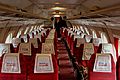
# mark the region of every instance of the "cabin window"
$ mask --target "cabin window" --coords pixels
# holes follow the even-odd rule
[[[92,31],[93,38],[97,38],[97,36],[95,31],[91,29]]]
[[[29,27],[27,27],[24,33],[24,34],[28,34],[27,33],[29,29]]]
[[[33,32],[32,31],[34,27],[35,26],[32,26],[29,32]]]
[[[13,36],[11,32],[10,35],[9,33],[6,39],[5,43],[12,43],[12,38]]]
[[[85,26],[85,32],[89,35],[90,35],[88,30]]]
[[[105,33],[103,32],[101,32],[101,35],[102,43],[108,43],[108,41]]]

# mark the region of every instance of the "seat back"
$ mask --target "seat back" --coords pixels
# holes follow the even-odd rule
[[[13,47],[16,48],[17,48],[20,43],[22,42],[21,39],[22,38],[13,38],[12,41]]]
[[[94,54],[94,48],[93,43],[84,43],[84,48],[82,58],[82,60],[90,60],[92,54]]]
[[[110,43],[104,43],[100,44],[100,45],[98,49],[98,53],[111,53],[116,64],[117,59],[116,56],[116,51],[114,45]]]
[[[113,58],[111,54],[93,54],[89,62],[89,67],[88,76],[88,80],[116,80],[116,71],[115,64]]]
[[[34,38],[34,33],[32,32],[28,34],[30,37],[30,38]]]
[[[19,49],[18,53],[22,53],[24,55],[31,56],[32,55],[31,48],[31,43],[20,43]]]
[[[21,38],[23,38],[24,42],[27,42],[25,43],[29,42],[29,39],[30,37],[27,33],[26,35],[22,35]]]
[[[8,44],[0,43],[0,58],[3,54],[13,52],[14,51],[13,48],[12,44]]]
[[[49,54],[47,53],[51,54],[55,54],[54,45],[53,43],[43,43],[42,45],[42,49],[41,53],[44,54]]]
[[[93,42],[91,42],[95,45],[93,46],[99,46],[100,43],[101,45],[101,38],[93,38]]]
[[[18,53],[9,53],[3,56],[2,57],[0,61],[0,71],[1,69],[0,74],[0,80],[27,80],[27,72],[26,63],[25,59],[23,55]]]
[[[19,60],[19,54],[11,53],[6,54],[4,55],[2,64],[1,73],[21,73],[20,64],[20,60],[19,62],[20,58]]]
[[[79,47],[80,45],[85,43],[85,39],[83,38],[78,38],[74,41],[76,42],[76,47]]]
[[[86,42],[90,42],[92,38],[92,36],[90,35],[85,35],[85,38]]]

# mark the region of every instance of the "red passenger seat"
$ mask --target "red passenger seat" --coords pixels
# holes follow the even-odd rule
[[[117,59],[116,56],[116,51],[114,45],[110,43],[103,43],[99,45],[99,49],[98,47],[97,53],[111,53],[116,64]]]
[[[12,52],[13,54],[14,50],[13,45],[8,43],[4,44],[6,43],[0,43],[0,56],[1,58],[3,54],[10,53]]]
[[[21,54],[19,55],[20,67],[21,72],[19,73],[13,73],[7,72],[9,73],[5,72],[6,73],[1,72],[2,67],[3,57],[1,58],[0,63],[0,80],[27,80],[27,70],[24,56]],[[9,52],[8,54],[10,54]],[[11,55],[11,57],[12,57],[12,56]]]
[[[35,51],[35,53],[41,53],[42,44],[38,38],[31,38],[30,37],[29,42],[33,44]]]
[[[88,80],[116,80],[116,69],[115,64],[113,58],[111,54],[93,54],[89,62],[89,66],[88,70],[89,68],[88,73]]]
[[[53,64],[54,72],[50,73],[52,72],[48,73],[43,73],[45,72],[41,73],[34,73],[35,59],[31,59],[34,60],[30,63],[34,63],[30,65],[28,69],[29,73],[28,71],[28,80],[58,80],[58,68],[57,61],[54,55],[52,55],[52,60]]]
[[[77,62],[79,63],[79,65],[85,66],[83,67],[88,67],[90,58],[91,58],[91,55],[95,53],[94,49],[94,45],[91,43],[84,43],[84,46],[83,51],[81,57],[81,61]]]

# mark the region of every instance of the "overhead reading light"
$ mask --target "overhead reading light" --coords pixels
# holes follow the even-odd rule
[[[66,10],[66,8],[60,7],[54,7],[50,9],[54,10]]]

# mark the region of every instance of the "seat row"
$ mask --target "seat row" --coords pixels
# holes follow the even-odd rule
[[[57,54],[55,52],[52,54],[48,54],[49,52],[47,54],[43,54],[46,52],[43,52],[50,49],[46,49],[46,47],[42,45],[46,45],[45,44],[50,42],[51,43],[55,46],[54,43],[54,36],[52,39],[52,43],[50,37],[48,36],[55,33],[51,33],[52,30],[48,31],[50,32],[47,32],[48,35],[46,36],[44,40],[46,41],[42,42],[41,42],[39,38],[32,38],[29,37],[25,38],[29,41],[25,42],[22,42],[23,38],[18,38],[13,40],[15,41],[12,41],[17,43],[15,43],[16,47],[13,47],[12,44],[5,44],[1,43],[0,46],[1,48],[2,46],[1,54],[2,52],[0,62],[0,68],[2,71],[2,68],[3,70],[3,72],[1,71],[0,74],[0,80],[5,80],[3,79],[8,80],[34,80],[32,79],[39,80],[58,80],[58,67],[57,62],[56,55],[53,54]],[[13,73],[11,72],[10,74],[10,71],[14,71],[14,69],[16,70],[15,65],[15,63],[14,64],[14,67],[13,66],[11,67],[5,67],[7,71],[9,72],[7,73],[4,71],[3,67],[1,67],[5,64],[2,63],[6,63],[8,64],[4,66],[11,66],[15,61],[18,64],[16,61],[17,61],[18,60],[18,61],[20,65],[20,73]],[[51,55],[51,62],[49,62],[49,59]],[[17,54],[18,58],[17,60],[15,57]],[[8,53],[12,54],[12,58],[11,56],[10,58],[11,55],[7,54]],[[9,56],[8,58],[4,56]],[[39,66],[38,68],[35,66]],[[37,70],[39,71],[41,72],[37,72]],[[43,38],[42,36],[41,40]],[[18,41],[19,39],[20,41],[20,42]],[[53,68],[50,67],[53,66]],[[35,37],[35,35],[33,36]],[[50,46],[49,48],[51,48]],[[5,61],[7,62],[4,62]],[[41,71],[42,70],[44,71]]]
[[[118,64],[119,64],[119,60],[118,58],[118,62],[116,56],[116,51],[114,45],[110,43],[101,43],[100,38],[96,38],[96,39],[93,38],[89,35],[84,34],[86,33],[81,33],[83,32],[79,30],[77,31],[72,31],[72,29],[63,29],[62,34],[66,39],[66,41],[71,51],[71,57],[72,55],[71,59],[73,66],[75,70],[75,71],[79,72],[79,73],[79,75],[82,71],[82,74],[81,75],[83,76],[84,80],[119,80],[119,68],[120,68]],[[116,63],[117,61],[117,65],[116,67]],[[80,68],[82,67],[83,69]],[[117,75],[116,73],[117,70]],[[78,71],[81,71],[81,72],[80,72]]]

